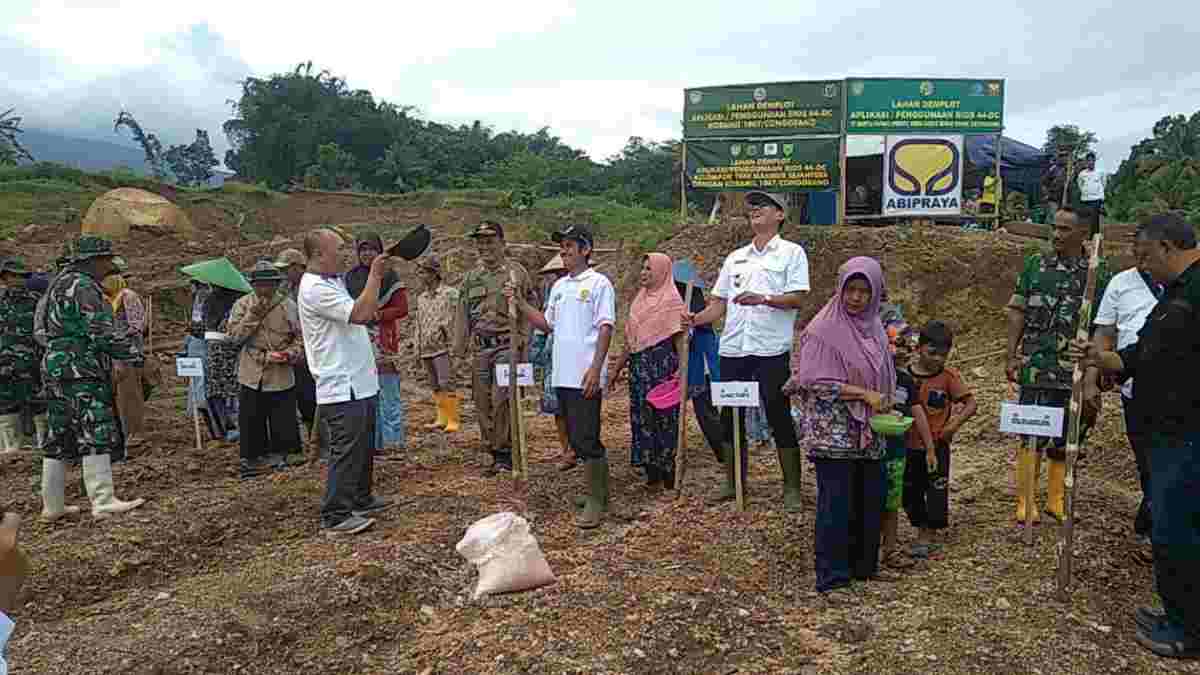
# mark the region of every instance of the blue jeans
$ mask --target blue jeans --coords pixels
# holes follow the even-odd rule
[[[867,460],[836,460],[818,459],[813,461],[816,471],[818,491],[814,541],[816,590],[822,592],[850,585],[853,579],[869,579],[877,573],[883,507],[886,491],[883,462]]]
[[[1141,420],[1141,416],[1135,413],[1133,401],[1122,396],[1124,415],[1128,439],[1133,450],[1139,477],[1139,481],[1143,496],[1137,513],[1135,517],[1134,528],[1136,534],[1140,536],[1149,536],[1152,530],[1152,514],[1150,480],[1150,470],[1148,452],[1148,437]]]
[[[400,375],[393,373],[381,373],[379,375],[378,419],[376,429],[376,448],[381,450],[385,448],[403,448],[405,444],[405,426],[406,420],[405,405],[400,393]]]
[[[1200,497],[1200,433],[1191,433],[1180,436],[1151,435],[1149,440],[1151,503],[1153,511],[1152,534],[1155,580],[1167,617],[1173,624],[1183,627],[1192,638],[1200,639]]]

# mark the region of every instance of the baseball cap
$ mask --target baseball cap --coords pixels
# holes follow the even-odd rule
[[[491,221],[483,221],[476,226],[474,230],[465,235],[470,238],[474,238],[486,236],[494,236],[504,238],[504,231],[502,226],[498,223]]]
[[[276,268],[285,269],[294,264],[302,266],[306,266],[307,263],[306,258],[302,252],[293,248],[288,248],[280,252],[273,264]]]
[[[582,225],[569,225],[552,235],[552,240],[556,243],[560,243],[564,241],[573,240],[590,247],[594,247],[594,238],[590,229]]]
[[[788,210],[786,195],[779,193],[774,193],[762,191],[751,191],[746,193],[744,199],[746,204],[749,205],[753,197],[758,197],[765,198],[782,210],[786,218]]]

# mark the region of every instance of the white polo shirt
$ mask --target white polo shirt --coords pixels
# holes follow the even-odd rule
[[[552,286],[545,316],[553,331],[552,368],[552,387],[581,389],[584,376],[591,365],[597,350],[600,328],[605,325],[613,326],[615,322],[615,292],[610,280],[604,275],[590,268],[575,276],[565,275]],[[607,359],[601,370],[601,386],[607,382]]]
[[[1094,170],[1084,169],[1078,174],[1077,178],[1078,186],[1081,194],[1080,201],[1101,201],[1105,198],[1103,179],[1099,172]]]
[[[305,273],[300,283],[298,295],[298,306],[308,366],[315,380],[317,403],[324,405],[364,399],[379,394],[379,382],[372,344],[366,326],[349,323],[354,303],[342,279],[325,277],[312,273]]]
[[[1117,350],[1122,349],[1137,342],[1138,334],[1158,300],[1141,276],[1137,267],[1132,267],[1117,274],[1109,281],[1093,322],[1097,326],[1115,327],[1117,331]],[[1129,399],[1133,397],[1133,382],[1131,378],[1122,388],[1122,395]]]
[[[719,353],[722,357],[775,356],[788,352],[792,346],[797,310],[776,309],[765,306],[747,306],[734,303],[734,298],[745,292],[776,296],[792,292],[809,291],[808,260],[803,247],[775,235],[761,251],[752,243],[734,251],[724,261],[712,295],[726,301],[725,323],[721,335]]]

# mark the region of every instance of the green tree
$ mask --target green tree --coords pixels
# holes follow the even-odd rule
[[[1183,115],[1170,115],[1162,118],[1153,127],[1151,137],[1143,140],[1131,148],[1130,157],[1123,161],[1108,183],[1106,208],[1112,217],[1118,220],[1133,220],[1170,211],[1183,211],[1193,223],[1200,219],[1200,111],[1188,117]]]
[[[210,143],[208,133],[201,129],[196,129],[196,139],[190,145],[173,145],[164,153],[163,157],[165,162],[180,183],[195,186],[201,186],[206,185],[213,175],[213,170],[219,163]]]
[[[15,109],[10,109],[0,114],[0,165],[14,165],[22,160],[33,162],[34,158],[19,142],[18,135],[24,131],[20,128],[22,117],[12,115]]]
[[[144,151],[146,161],[155,177],[160,180],[165,179],[167,172],[167,167],[161,142],[154,133],[145,133],[140,125],[132,115],[125,111],[121,111],[114,122],[114,133],[119,132],[120,127],[124,126],[130,130],[135,141],[141,145]]]
[[[1046,140],[1042,149],[1048,156],[1060,158],[1064,167],[1072,150],[1074,155],[1073,164],[1078,167],[1088,152],[1092,150],[1098,139],[1093,132],[1082,130],[1076,125],[1067,124],[1053,126],[1046,132]]]

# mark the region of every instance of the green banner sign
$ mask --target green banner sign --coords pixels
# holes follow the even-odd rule
[[[1000,133],[1003,127],[1004,81],[999,79],[847,79],[846,132],[852,134],[933,133],[952,133],[975,134]]]
[[[734,138],[761,136],[789,136],[811,134],[841,134],[843,82],[839,81],[812,81],[806,82],[772,83],[685,89],[684,137],[688,139],[721,137]]]
[[[692,189],[706,191],[730,191],[759,189],[788,192],[801,192],[837,189],[839,182],[839,138],[819,139],[759,140],[728,141],[722,140],[687,141],[687,173]]]

